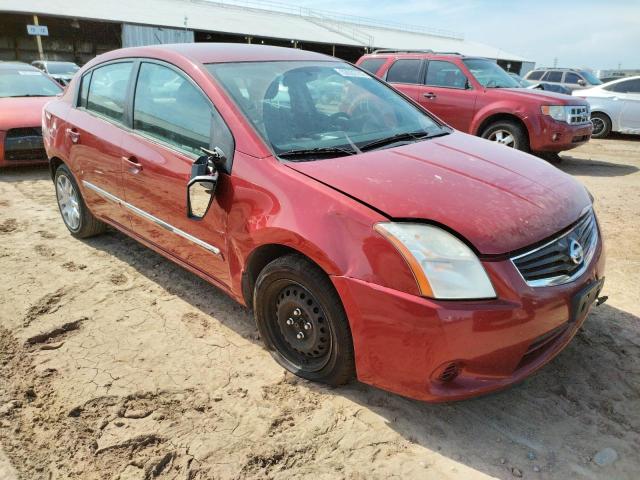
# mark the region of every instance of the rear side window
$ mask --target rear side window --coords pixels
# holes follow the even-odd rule
[[[420,76],[422,60],[418,59],[399,59],[388,69],[386,80],[391,83],[400,83],[419,84],[421,83]]]
[[[133,128],[180,149],[196,155],[201,155],[200,147],[208,148],[210,144],[213,111],[208,101],[200,90],[182,75],[170,68],[152,63],[141,63],[135,93],[133,115]]]
[[[528,80],[540,80],[544,73],[544,71],[534,71],[530,73],[526,76],[527,81]]]
[[[123,122],[124,118],[125,102],[130,74],[132,69],[132,62],[124,62],[111,64],[93,70],[87,96],[86,108],[116,121]]]
[[[620,93],[640,93],[640,79],[633,79],[631,80],[623,81],[610,86],[605,87],[606,90],[612,91]]]
[[[90,83],[92,74],[92,72],[89,72],[82,77],[80,91],[78,101],[78,107],[85,108],[87,107],[88,96]]]
[[[357,66],[373,74],[376,74],[382,65],[386,62],[386,58],[373,58],[371,59],[367,59]]]
[[[571,72],[567,72],[565,75],[564,83],[573,84],[578,84],[578,81],[582,79],[578,74]]]
[[[548,71],[544,77],[543,80],[549,82],[561,82],[562,78],[562,72],[560,71]]]
[[[445,61],[433,60],[434,61],[429,61],[426,78],[426,85],[465,89],[467,79],[463,72],[453,63]]]

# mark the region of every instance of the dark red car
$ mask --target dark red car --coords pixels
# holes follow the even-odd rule
[[[589,104],[581,99],[548,91],[522,88],[517,81],[491,60],[454,54],[428,52],[398,52],[383,50],[359,59],[357,65],[377,75],[456,129],[494,141],[524,151],[538,153],[555,153],[580,146],[590,139],[592,129],[590,118]]]
[[[252,308],[263,340],[279,364],[303,378],[339,385],[356,376],[362,381],[406,396],[433,401],[459,399],[505,387],[526,377],[560,352],[576,333],[603,284],[604,254],[590,195],[576,180],[540,160],[449,128],[373,76],[335,58],[295,49],[234,44],[184,44],[116,50],[97,58],[84,67],[61,97],[45,107],[44,137],[62,218],[73,236],[82,238],[101,233],[108,223],[222,289],[242,304]]]
[[[61,93],[62,89],[55,81],[32,66],[18,62],[0,62],[0,168],[14,166],[41,164],[47,164],[47,159],[43,144],[41,130],[43,106],[53,97]]]

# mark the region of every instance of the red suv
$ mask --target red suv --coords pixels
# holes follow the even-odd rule
[[[62,97],[46,105],[43,130],[62,219],[72,235],[82,238],[101,233],[109,224],[215,285],[254,312],[261,336],[278,363],[303,378],[339,385],[353,378],[411,397],[432,401],[458,399],[505,387],[537,370],[565,347],[584,320],[603,283],[604,254],[590,195],[577,181],[543,161],[451,129],[374,76],[332,57],[294,49],[236,44],[182,44],[117,50],[97,57],[76,75]]]
[[[468,57],[458,54],[427,52],[399,52],[380,49],[373,54],[364,56],[358,60],[357,65],[383,79],[456,129],[494,141],[521,150],[534,153],[559,152],[577,147],[590,139],[592,128],[590,120],[589,104],[583,100],[547,91],[522,88],[516,81],[494,62],[483,58]]]

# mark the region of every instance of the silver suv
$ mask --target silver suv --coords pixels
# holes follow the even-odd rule
[[[539,68],[528,72],[524,78],[530,81],[541,82],[555,84],[564,86],[572,91],[579,89],[594,87],[603,84],[592,72],[586,70],[563,68]]]

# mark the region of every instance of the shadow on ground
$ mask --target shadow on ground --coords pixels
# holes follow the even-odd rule
[[[579,176],[604,177],[616,177],[630,175],[635,173],[640,169],[634,165],[614,163],[609,161],[603,161],[581,158],[568,153],[562,155],[562,162],[555,165],[560,169],[566,173]]]
[[[633,456],[640,446],[640,370],[640,343],[634,329],[640,318],[605,304],[593,311],[574,340],[558,358],[523,383],[505,391],[473,400],[449,404],[428,404],[403,398],[356,382],[337,390],[302,381],[299,387],[346,397],[381,416],[391,428],[408,440],[488,474],[512,479],[513,469],[543,478],[556,478],[557,474],[594,478],[594,469],[602,468],[593,464],[591,457],[603,447],[613,447],[621,455]],[[87,240],[88,245],[119,258],[162,287],[186,301],[207,315],[211,315],[246,338],[256,341],[256,330],[250,313],[214,287],[119,232],[110,231],[104,235]],[[625,479],[631,472],[618,472]],[[224,309],[233,314],[220,315]]]

